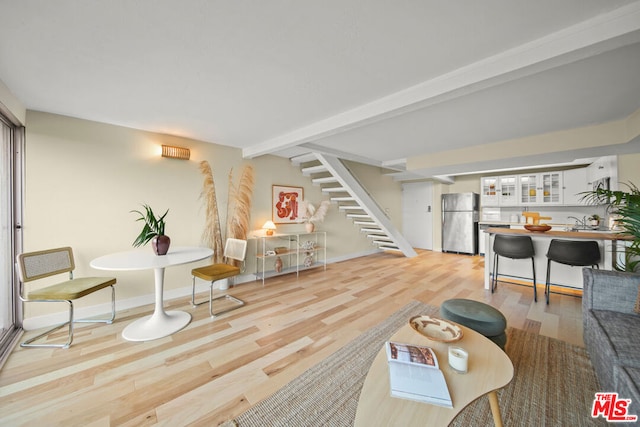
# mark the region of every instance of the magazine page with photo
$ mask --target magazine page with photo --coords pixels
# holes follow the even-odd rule
[[[439,368],[437,356],[431,348],[417,345],[392,342],[387,342],[385,346],[388,360],[391,390],[391,396],[423,402],[451,408],[453,405],[443,373]]]

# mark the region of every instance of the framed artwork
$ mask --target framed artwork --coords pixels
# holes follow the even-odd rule
[[[302,187],[298,187],[279,185],[272,185],[272,221],[276,224],[283,224],[298,223],[299,221],[298,214],[299,204],[303,199],[304,196]]]

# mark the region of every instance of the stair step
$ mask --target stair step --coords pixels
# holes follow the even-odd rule
[[[356,200],[352,197],[332,197],[330,200],[334,202],[349,201],[354,201]]]
[[[374,240],[371,242],[380,246],[387,246],[391,243],[393,243],[393,241],[389,239],[390,240]]]
[[[377,244],[388,245],[389,243],[393,243],[393,239],[392,239],[389,237],[378,238],[369,236],[366,236],[374,239],[370,242],[373,243]]]
[[[345,215],[348,217],[351,218],[371,218],[371,216],[367,214],[356,214],[350,213]]]
[[[327,177],[325,177],[312,179],[313,184],[320,184],[329,183],[338,182],[338,181],[335,177],[331,176]]]
[[[372,221],[368,221],[354,220],[353,223],[357,225],[362,225],[366,226],[377,227],[378,225],[377,223]]]
[[[379,246],[379,248],[384,250],[395,251],[400,252],[400,249],[398,247],[392,246],[388,246],[383,245]]]
[[[306,153],[301,155],[292,157],[290,160],[293,164],[297,166],[301,164],[317,160],[317,158],[314,153]]]
[[[311,175],[315,173],[326,172],[327,170],[325,166],[323,165],[317,165],[319,166],[315,166],[304,168],[302,170],[303,175],[307,176]]]
[[[347,190],[343,187],[324,187],[323,189],[322,187],[322,192],[328,193],[341,192],[347,192]]]
[[[369,234],[367,237],[375,240],[372,241],[378,241],[393,242],[393,239],[385,235],[381,235]]]
[[[378,228],[361,228],[361,231],[364,232],[371,232],[375,233],[377,232],[381,232],[382,230]]]
[[[337,208],[340,210],[363,210],[363,208],[361,206],[357,205],[341,205]]]

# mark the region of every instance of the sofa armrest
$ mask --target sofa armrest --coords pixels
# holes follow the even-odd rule
[[[608,310],[632,314],[634,313],[634,307],[639,290],[640,284],[640,274],[621,272],[617,271],[601,270],[589,268],[583,268],[583,311],[590,310]]]

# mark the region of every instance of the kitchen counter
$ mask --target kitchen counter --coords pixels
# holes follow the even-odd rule
[[[560,238],[571,239],[605,240],[613,241],[622,240],[633,240],[633,237],[625,234],[614,232],[579,231],[565,231],[552,229],[545,232],[532,232],[525,229],[490,228],[488,228],[484,233],[493,234],[523,234],[538,237]]]
[[[601,255],[600,269],[613,270],[615,263],[623,260],[624,248],[633,240],[632,236],[615,232],[565,231],[552,229],[546,232],[531,232],[525,229],[501,228],[487,228],[485,232],[485,275],[484,286],[486,290],[490,289],[490,284],[493,273],[493,239],[496,234],[513,235],[529,235],[532,239],[535,251],[536,277],[538,286],[544,285],[546,275],[547,261],[546,253],[551,239],[583,240],[593,240],[598,242]],[[531,265],[530,260],[514,260],[500,256],[499,268],[501,280],[527,284],[531,287],[532,281]],[[582,290],[582,267],[575,267],[554,263],[551,276],[552,286],[556,286]]]

